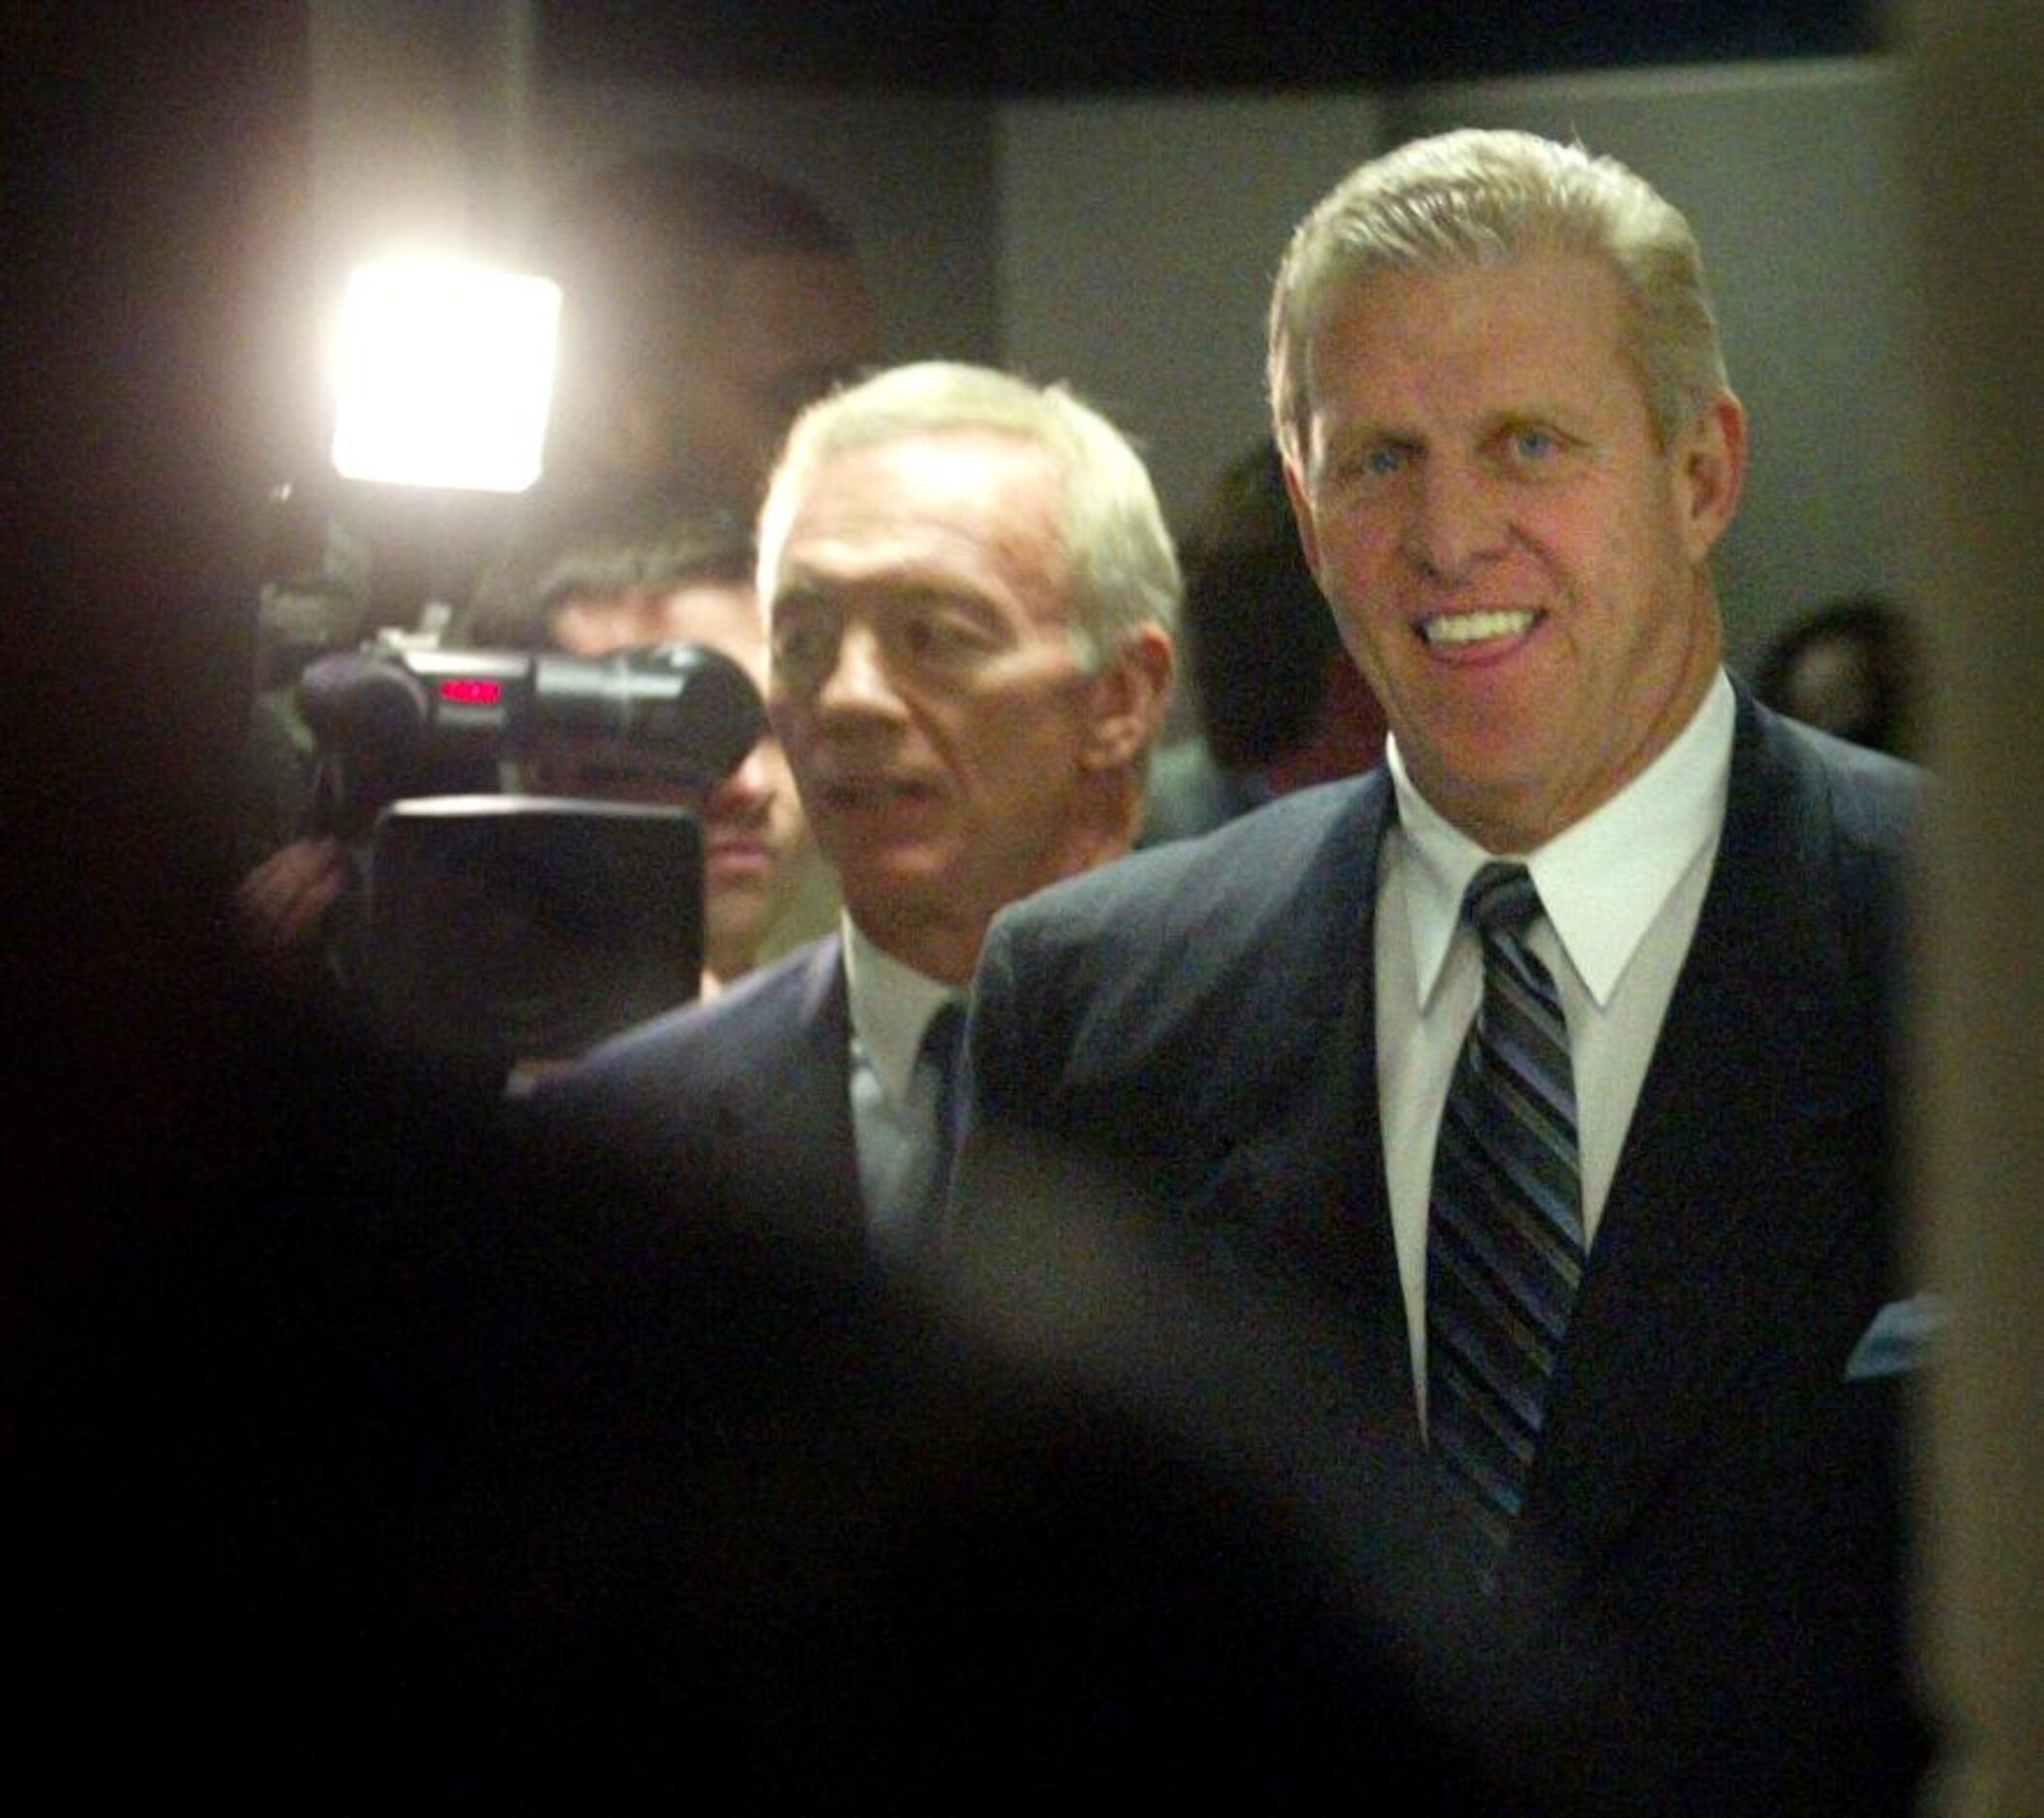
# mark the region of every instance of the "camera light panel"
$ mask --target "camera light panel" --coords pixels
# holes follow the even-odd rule
[[[361,266],[348,278],[335,338],[336,422],[331,460],[346,478],[422,486],[518,493],[538,478],[553,379],[561,292],[548,280],[448,259],[413,258]]]

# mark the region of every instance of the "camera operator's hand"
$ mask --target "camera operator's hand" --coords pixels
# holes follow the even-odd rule
[[[318,959],[320,927],[326,915],[350,883],[351,867],[346,844],[329,836],[295,840],[261,863],[243,879],[236,892],[236,909],[243,933],[260,965],[281,983],[303,983],[311,976]]]

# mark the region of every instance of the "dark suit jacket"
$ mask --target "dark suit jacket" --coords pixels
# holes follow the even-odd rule
[[[1847,1379],[1848,1355],[1882,1305],[1898,1295],[1889,1170],[1889,1068],[1898,862],[1917,787],[1913,772],[1782,721],[1740,696],[1727,820],[1711,886],[1633,1121],[1576,1311],[1519,1530],[1464,1678],[1526,1795],[1571,1811],[1861,1812],[1909,1810],[1923,1745],[1904,1682],[1897,1384]],[[1287,800],[1189,845],[1166,848],[1034,898],[998,923],[982,963],[970,1040],[974,1104],[959,1205],[974,1218],[976,1158],[1007,1132],[1075,1147],[1146,1183],[1174,1240],[1229,1278],[1302,1296],[1341,1336],[1338,1370],[1361,1420],[1413,1419],[1407,1337],[1388,1211],[1373,1064],[1373,912],[1379,844],[1396,806],[1381,772]]]
[[[1021,1242],[988,1274],[883,1270],[866,1258],[848,1091],[849,1018],[841,946],[829,938],[702,1005],[627,1033],[539,1088],[514,1119],[524,1190],[631,1284],[622,1310],[504,1219],[472,1296],[501,1316],[542,1387],[563,1381],[567,1432],[524,1443],[534,1395],[521,1379],[513,1426],[488,1398],[494,1446],[540,1487],[491,1487],[477,1501],[519,1522],[528,1501],[588,1527],[586,1506],[555,1485],[559,1453],[590,1466],[570,1487],[626,1532],[591,1526],[585,1552],[616,1547],[624,1563],[588,1569],[631,1587],[646,1555],[683,1592],[633,1619],[667,1641],[622,1670],[623,1735],[662,1750],[651,1764],[624,1763],[665,1794],[668,1761],[708,1737],[733,1757],[705,1769],[713,1792],[739,1770],[742,1810],[889,1803],[916,1811],[974,1803],[1054,1803],[1077,1784],[1133,1784],[1163,1803],[1229,1803],[1255,1811],[1323,1810],[1327,1786],[1366,1786],[1407,1818],[1465,1818],[1497,1810],[1484,1768],[1450,1748],[1408,1661],[1423,1586],[1390,1611],[1361,1555],[1403,1584],[1405,1553],[1378,1515],[1426,1499],[1359,1491],[1406,1463],[1353,1439],[1261,1419],[1245,1435],[1244,1409],[1284,1409],[1305,1376],[1141,1255],[1117,1258]],[[1307,1477],[1342,1488],[1340,1531],[1289,1492]],[[579,1348],[541,1318],[558,1300],[571,1307]],[[503,1251],[520,1280],[499,1288]]]
[[[524,1121],[535,1135],[630,1168],[639,1179],[694,1183],[748,1211],[778,1215],[797,1207],[806,1229],[851,1242],[862,1241],[863,1215],[850,1102],[850,1020],[841,942],[834,934],[800,949],[706,1003],[677,1009],[602,1045],[567,1072],[544,1081],[526,1102]]]

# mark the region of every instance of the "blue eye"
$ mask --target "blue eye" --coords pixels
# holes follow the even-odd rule
[[[1550,431],[1538,428],[1526,428],[1515,432],[1512,440],[1513,451],[1519,459],[1532,463],[1545,462],[1559,452],[1561,447],[1560,439]]]
[[[1339,454],[1329,463],[1329,477],[1336,481],[1377,481],[1391,478],[1402,470],[1409,462],[1409,450],[1399,444],[1386,442],[1373,444]]]

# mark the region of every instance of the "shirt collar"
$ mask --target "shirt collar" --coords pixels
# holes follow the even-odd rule
[[[1603,1008],[1675,884],[1702,848],[1714,840],[1723,823],[1736,709],[1731,685],[1722,668],[1692,719],[1653,763],[1611,800],[1528,855],[1491,855],[1428,804],[1403,765],[1395,735],[1387,741],[1387,762],[1396,791],[1400,828],[1413,863],[1405,872],[1407,920],[1422,1004],[1431,998],[1458,924],[1461,900],[1478,867],[1493,858],[1516,856],[1526,862],[1556,938],[1595,1002]]]
[[[906,1095],[928,1021],[945,1003],[962,1001],[962,993],[891,956],[866,938],[847,912],[842,918],[849,1013],[855,1042],[879,1076],[888,1100],[898,1102]]]

